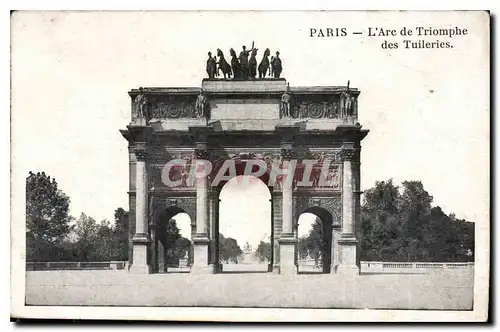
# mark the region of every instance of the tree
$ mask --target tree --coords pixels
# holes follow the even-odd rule
[[[322,225],[319,219],[317,217],[313,223],[308,235],[306,239],[306,247],[309,253],[315,260],[315,264],[318,265],[320,256],[322,252],[324,253],[326,243],[323,237]]]
[[[55,260],[56,252],[60,252],[60,248],[62,243],[71,230],[70,223],[71,219],[68,213],[69,205],[69,197],[60,190],[55,179],[48,176],[43,172],[34,174],[30,171],[26,181],[26,215],[27,261],[40,261]]]
[[[115,210],[114,218],[115,220],[114,235],[116,251],[116,255],[115,259],[119,261],[124,261],[128,260],[129,248],[129,212],[120,207]]]
[[[272,257],[272,247],[270,242],[268,242],[260,241],[260,242],[255,252],[255,256],[258,258],[259,262],[263,262],[265,261],[270,262]]]
[[[242,255],[243,253],[236,240],[232,238],[226,238],[221,234],[219,234],[219,253],[220,259],[226,263],[232,262],[234,263],[238,263],[238,257]]]
[[[365,191],[364,201],[362,207],[362,230],[361,255],[363,260],[389,261],[433,261],[437,262],[454,261],[468,261],[473,260],[474,240],[474,224],[463,220],[457,220],[453,214],[446,215],[440,207],[432,207],[433,198],[424,188],[420,181],[403,181],[401,190],[390,181],[377,181],[375,187]]]
[[[115,236],[115,231],[108,220],[104,220],[97,226],[97,231],[95,245],[95,253],[92,260],[97,261],[112,261],[117,260],[119,247],[117,246],[118,242]]]
[[[308,237],[306,236],[302,236],[298,241],[298,250],[299,258],[302,260],[306,259],[309,253],[309,251],[307,245],[308,241]]]
[[[179,253],[177,249],[176,250],[176,245],[177,241],[181,238],[180,231],[176,223],[175,219],[170,219],[167,224],[166,233],[166,241],[165,245],[167,254],[167,264],[170,266],[174,265],[178,265],[179,259]]]
[[[98,240],[99,226],[94,219],[90,217],[83,213],[82,212],[80,216],[77,220],[75,230],[76,235],[77,239],[75,245],[75,249],[80,260],[86,261],[90,261],[94,260],[97,255],[97,246]]]

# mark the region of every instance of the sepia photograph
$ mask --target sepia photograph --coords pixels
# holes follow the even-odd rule
[[[224,321],[481,321],[488,319],[490,270],[490,13],[481,11],[13,11],[11,19],[11,318]]]

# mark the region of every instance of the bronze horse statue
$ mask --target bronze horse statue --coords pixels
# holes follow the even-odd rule
[[[264,51],[263,57],[258,67],[259,74],[259,78],[265,78],[265,77],[270,65],[269,59],[268,58],[270,54],[270,52],[269,48],[266,48],[265,53]]]
[[[242,75],[241,65],[236,55],[236,53],[233,48],[230,49],[231,61],[231,66],[233,73],[234,80],[235,79],[241,79]]]
[[[251,78],[255,79],[257,74],[257,62],[256,57],[258,49],[254,48],[255,49],[252,49],[251,55],[248,64],[248,74]]]
[[[217,73],[221,70],[224,76],[225,79],[227,74],[227,78],[231,78],[231,67],[227,61],[225,60],[223,52],[219,49],[217,49],[217,56],[219,57],[219,61],[217,62],[218,66]]]

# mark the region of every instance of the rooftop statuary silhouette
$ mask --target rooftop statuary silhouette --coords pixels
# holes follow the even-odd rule
[[[206,61],[206,70],[209,79],[214,79],[220,76],[221,71],[224,79],[231,78],[241,80],[256,79],[258,74],[258,78],[262,79],[269,75],[272,78],[280,78],[282,71],[282,63],[279,50],[276,55],[271,57],[271,61],[268,60],[271,53],[269,48],[265,49],[261,62],[257,65],[258,48],[255,47],[254,42],[252,42],[252,46],[249,51],[244,44],[242,50],[238,56],[235,50],[231,47],[229,51],[231,58],[228,64],[221,49],[217,48],[216,56],[212,57],[212,53],[208,51],[208,58]]]

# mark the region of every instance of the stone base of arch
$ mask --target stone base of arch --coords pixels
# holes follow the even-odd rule
[[[337,266],[336,271],[337,274],[345,274],[350,275],[355,274],[359,274],[360,270],[357,264],[356,260],[358,240],[352,235],[346,235],[348,234],[342,236],[338,241],[340,257],[340,264]]]
[[[280,261],[279,268],[279,273],[282,275],[297,275],[297,267],[295,263],[295,254],[297,242],[296,237],[292,234],[282,234],[282,237],[278,240],[279,244]]]
[[[138,274],[150,274],[152,271],[151,265],[147,264],[147,258],[149,245],[150,241],[146,234],[136,234],[132,240],[133,248],[134,261],[129,270],[129,273]]]
[[[214,274],[214,265],[210,264],[209,257],[209,251],[210,239],[206,236],[200,236],[196,235],[193,237],[194,255],[194,259],[193,264],[191,268],[191,273],[196,274]]]

